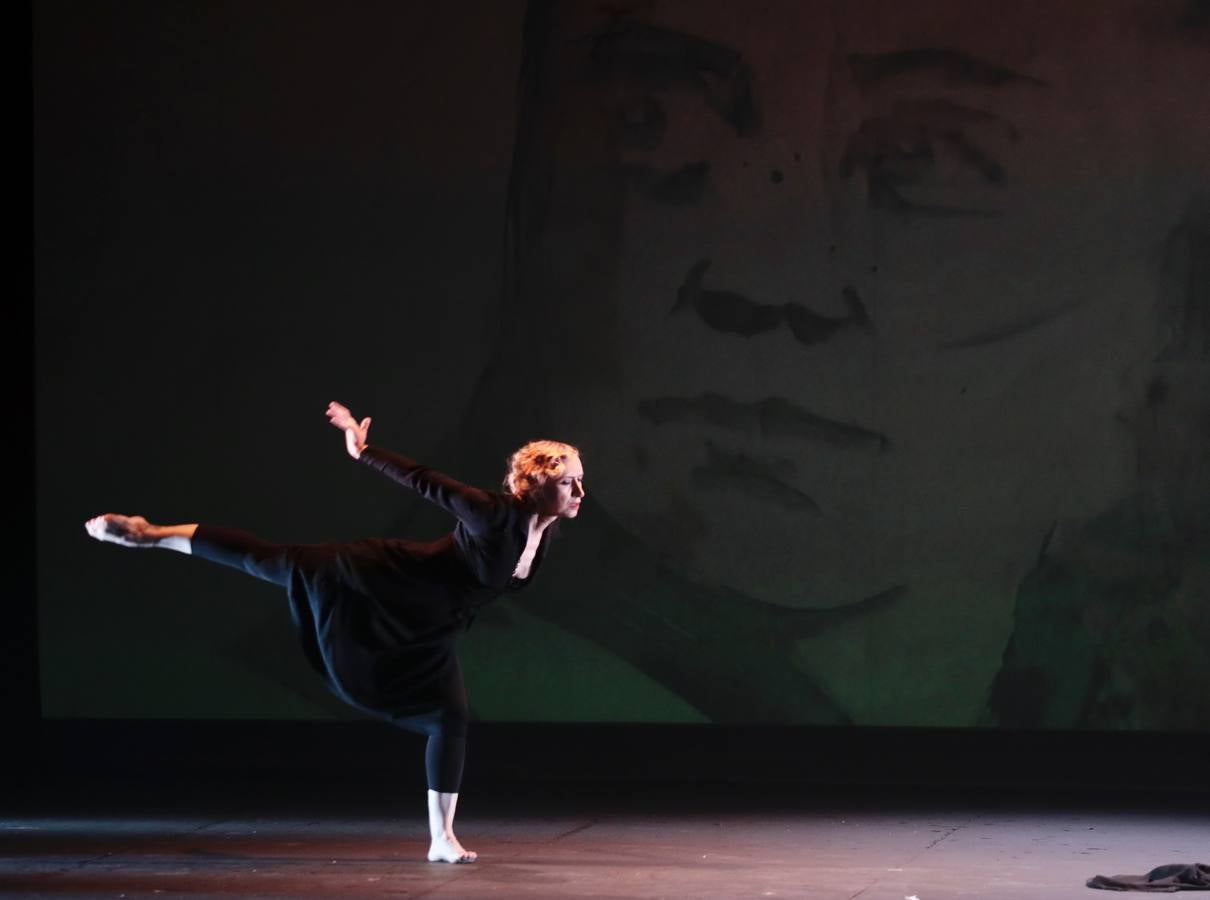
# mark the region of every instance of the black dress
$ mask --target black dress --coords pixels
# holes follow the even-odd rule
[[[452,533],[430,543],[385,538],[306,545],[268,544],[246,533],[200,525],[193,541],[194,554],[221,562],[287,587],[290,609],[307,658],[335,694],[355,707],[405,726],[418,714],[465,707],[465,695],[454,645],[456,637],[468,627],[477,610],[502,594],[528,585],[545,556],[550,528],[544,533],[526,580],[512,577],[528,538],[528,525],[534,509],[515,497],[469,486],[403,455],[367,446],[359,460],[458,518]]]

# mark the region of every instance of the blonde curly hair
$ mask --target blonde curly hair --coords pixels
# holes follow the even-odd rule
[[[567,443],[549,440],[535,440],[527,443],[511,454],[507,461],[507,471],[503,483],[506,490],[518,497],[527,498],[550,478],[557,477],[563,473],[567,459],[573,456],[580,456],[579,448]]]

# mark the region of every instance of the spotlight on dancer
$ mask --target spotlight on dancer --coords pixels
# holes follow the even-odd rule
[[[482,605],[531,583],[547,551],[552,523],[577,516],[584,493],[583,469],[577,447],[548,439],[528,443],[510,455],[502,493],[469,486],[410,458],[367,444],[371,418],[356,419],[346,406],[332,401],[325,412],[331,424],[343,431],[348,454],[456,517],[454,531],[431,543],[383,538],[304,545],[271,543],[244,531],[202,524],[154,525],[144,517],[106,513],[85,522],[86,531],[95,539],[129,547],[160,547],[207,559],[284,587],[306,657],[336,695],[355,708],[428,737],[425,756],[431,841],[428,861],[472,863],[477,855],[463,847],[452,830],[464,764],[469,709],[455,643]]]

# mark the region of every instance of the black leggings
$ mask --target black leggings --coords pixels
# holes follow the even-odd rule
[[[428,786],[431,790],[448,793],[458,793],[464,768],[469,711],[460,671],[455,668],[456,682],[449,685],[448,696],[442,705],[420,713],[405,715],[380,714],[399,727],[427,735],[425,761]],[[283,587],[288,587],[294,567],[294,548],[290,545],[270,543],[242,530],[200,525],[191,540],[192,555],[234,568]]]

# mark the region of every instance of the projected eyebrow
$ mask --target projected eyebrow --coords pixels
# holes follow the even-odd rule
[[[751,402],[743,402],[712,392],[707,392],[695,397],[668,396],[645,398],[637,403],[640,417],[658,426],[669,424],[704,424],[742,434],[772,438],[795,439],[826,443],[846,449],[873,449],[881,452],[891,448],[890,440],[885,434],[857,425],[823,417],[779,397],[770,397]]]
[[[702,259],[692,266],[679,289],[670,314],[692,309],[702,322],[715,331],[749,337],[786,327],[798,342],[808,346],[828,340],[840,331],[855,329],[868,334],[874,334],[874,326],[855,288],[847,285],[842,291],[842,297],[849,311],[845,316],[825,316],[797,303],[767,304],[754,301],[735,291],[705,289],[702,284],[703,276],[712,263],[709,259]]]
[[[928,72],[952,82],[991,87],[998,87],[1016,82],[1046,87],[1046,82],[1020,72],[982,60],[962,52],[943,48],[915,48],[908,50],[875,55],[850,54],[848,61],[855,84],[864,89],[885,81],[916,72]]]

